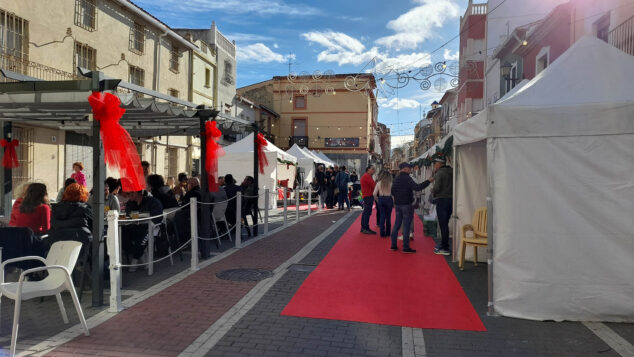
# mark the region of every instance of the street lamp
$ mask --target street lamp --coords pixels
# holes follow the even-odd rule
[[[509,62],[505,62],[501,67],[501,73],[503,78],[508,82],[512,82],[512,86],[515,86],[515,83],[520,80],[519,78],[515,78],[513,74],[513,76],[511,76],[511,71],[513,67]]]

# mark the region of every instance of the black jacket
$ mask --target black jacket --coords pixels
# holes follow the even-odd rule
[[[327,186],[326,179],[324,172],[318,171],[317,171],[316,176],[317,184],[319,187],[323,187],[325,188]]]
[[[434,176],[435,181],[432,190],[434,199],[443,198],[452,198],[453,192],[453,171],[450,166],[444,165],[438,169]]]
[[[412,204],[414,201],[413,191],[419,191],[424,189],[431,183],[427,180],[419,184],[416,184],[409,174],[402,172],[397,175],[392,184],[392,188],[391,193],[394,198],[394,205],[405,205]]]
[[[129,200],[126,204],[126,214],[129,215],[132,211],[147,212],[149,213],[150,217],[160,216],[163,212],[163,207],[160,201],[154,197],[150,194],[145,193],[140,205],[135,201]],[[155,224],[162,223],[162,217],[157,217],[152,220]]]
[[[92,227],[93,213],[91,208],[87,203],[79,202],[74,202],[63,201],[52,205],[51,218],[51,229],[49,232],[49,238],[51,242],[62,240],[73,240],[85,243],[92,240]]]
[[[186,204],[190,202],[191,198],[196,198],[198,202],[200,202],[202,197],[201,193],[200,188],[199,186],[194,186],[191,190],[187,191],[183,198],[182,199],[182,204]]]
[[[154,197],[160,201],[164,209],[178,207],[178,203],[173,194],[170,190],[168,186],[164,186],[158,189],[153,189],[151,192]]]

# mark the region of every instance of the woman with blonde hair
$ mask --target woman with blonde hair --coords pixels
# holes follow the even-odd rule
[[[391,195],[392,183],[392,176],[390,172],[386,170],[382,170],[379,174],[373,194],[379,206],[379,221],[380,237],[389,237],[391,233],[391,214],[393,207],[393,199]]]
[[[51,211],[49,205],[48,195],[46,185],[42,183],[31,183],[26,190],[24,197],[10,225],[16,227],[30,227],[35,234],[40,235],[47,233],[50,228],[50,217]]]

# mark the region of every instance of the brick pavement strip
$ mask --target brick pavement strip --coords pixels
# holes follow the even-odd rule
[[[195,273],[122,312],[93,329],[90,337],[80,336],[50,352],[48,356],[83,355],[100,355],[112,350],[113,345],[126,349],[124,352],[149,356],[175,356],[190,345],[194,340],[253,288],[257,282],[236,282],[222,280],[216,277],[216,273],[223,270],[237,268],[253,268],[273,270],[293,255],[318,235],[335,220],[343,216],[342,213],[331,212],[311,217],[266,238],[255,242],[227,257]],[[66,348],[77,352],[71,353],[63,352]]]

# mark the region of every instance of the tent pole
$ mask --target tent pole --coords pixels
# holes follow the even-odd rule
[[[92,196],[93,222],[92,233],[93,231],[92,250],[92,307],[102,306],[104,303],[103,299],[104,281],[104,249],[103,240],[105,236],[103,217],[105,217],[104,208],[104,191],[106,171],[100,131],[100,122],[92,118],[92,135],[91,140],[93,156],[93,192]],[[100,91],[100,72],[92,71],[91,88],[94,91]]]
[[[452,198],[452,214],[451,218],[453,219],[452,252],[455,252],[452,255],[452,262],[457,262],[457,256],[456,251],[459,255],[458,249],[460,243],[457,238],[458,232],[458,223],[456,199],[456,179],[459,169],[457,159],[457,151],[455,146],[452,146],[452,161],[453,167]]]
[[[12,170],[9,168],[1,168],[0,172],[2,175],[1,179],[2,185],[2,201],[0,206],[2,207],[2,212],[5,217],[9,217],[11,213],[12,207],[12,188],[13,184],[12,179]],[[7,139],[11,139],[12,135],[12,122],[8,121],[4,121],[3,125],[3,138]]]
[[[253,211],[255,214],[253,225],[253,235],[255,238],[258,234],[258,212],[259,214],[258,206],[259,196],[258,198],[259,186],[259,174],[258,169],[259,169],[257,135],[258,137],[258,128],[256,123],[254,121],[253,126],[254,154],[254,158],[253,160],[254,164],[253,168],[254,190],[254,195],[255,195]],[[269,209],[266,206],[265,209]]]
[[[210,203],[208,175],[206,167],[207,149],[205,123],[209,120],[211,111],[203,106],[198,108],[198,114],[200,122],[200,132],[201,158],[200,169],[201,193],[201,203]],[[210,211],[210,205],[205,204],[200,205],[201,215],[199,235],[206,238],[210,238],[210,226],[211,222]],[[199,247],[201,258],[206,260],[209,256],[209,240],[201,240],[199,243]],[[197,254],[196,252],[192,252],[192,254]]]
[[[494,195],[493,178],[493,169],[492,165],[493,161],[493,144],[490,139],[487,139],[487,180],[488,190],[486,199],[487,205],[487,227],[488,243],[487,247],[488,265],[488,310],[487,315],[492,316],[496,315],[494,307],[494,294],[493,290],[494,286],[493,275],[494,262],[493,255],[494,251],[493,216],[493,199]]]

